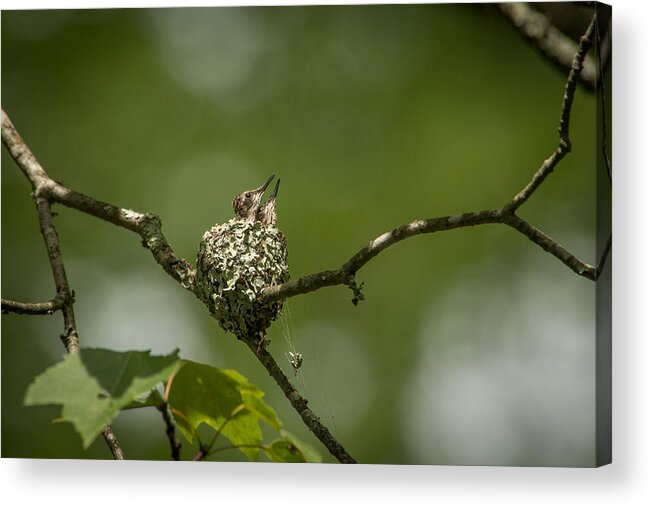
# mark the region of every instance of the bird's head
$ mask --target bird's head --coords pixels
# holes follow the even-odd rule
[[[260,206],[258,214],[258,218],[262,223],[264,225],[269,225],[276,226],[276,199],[278,192],[280,181],[280,179],[278,179],[275,185],[273,192],[267,200],[264,205]]]
[[[275,176],[275,174],[272,174],[263,185],[255,189],[245,191],[235,196],[232,203],[234,212],[238,219],[252,221],[256,220],[260,207],[260,205],[264,192]]]

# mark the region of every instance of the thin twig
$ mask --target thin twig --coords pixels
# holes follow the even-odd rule
[[[41,230],[46,246],[56,287],[57,293],[71,294],[60,249],[58,235],[54,225],[50,202],[41,196],[35,196]],[[79,340],[74,313],[72,298],[68,297],[62,308],[65,332],[61,338],[68,353],[77,353],[79,349]],[[124,453],[120,446],[116,436],[109,424],[102,429],[102,434],[115,460],[125,460]]]
[[[417,235],[493,223],[509,225],[524,235],[560,260],[576,273],[591,280],[595,280],[595,267],[579,259],[549,237],[510,211],[503,209],[495,209],[415,221],[398,227],[372,240],[348,261],[338,269],[311,274],[283,284],[269,287],[263,291],[263,300],[269,302],[280,300],[315,291],[324,287],[350,284],[350,278],[371,259],[390,246],[400,241]]]
[[[207,455],[206,449],[203,445],[199,445],[199,449],[195,455],[193,457],[192,461],[203,461]]]
[[[507,206],[508,211],[515,212],[529,198],[565,155],[571,151],[571,143],[569,134],[571,113],[577,82],[586,56],[592,41],[597,16],[593,16],[587,31],[581,38],[578,50],[574,58],[566,84],[562,103],[559,127],[559,144],[550,157],[545,161],[522,191],[517,194]]]
[[[175,426],[168,412],[168,403],[163,403],[156,407],[161,414],[166,426],[166,433],[170,447],[172,460],[180,461],[180,456],[181,444],[180,440],[176,437]]]
[[[305,294],[327,286],[344,285],[350,286],[351,280],[359,269],[382,251],[398,242],[417,235],[491,223],[508,225],[524,235],[560,260],[576,273],[591,280],[596,280],[597,272],[595,267],[579,259],[553,240],[515,214],[516,210],[531,196],[553,170],[556,165],[570,150],[569,125],[572,106],[577,82],[593,36],[596,17],[593,17],[588,28],[582,37],[569,74],[562,103],[559,127],[559,144],[553,153],[536,172],[525,188],[502,208],[420,220],[400,226],[372,240],[338,269],[311,274],[279,285],[266,288],[263,292],[263,301],[277,301],[301,294]]]
[[[579,259],[559,244],[518,216],[513,214],[505,214],[504,223],[509,226],[520,232],[543,249],[556,257],[578,275],[582,276],[592,281],[597,280],[597,272],[595,267]]]
[[[3,110],[2,127],[2,139],[11,155],[32,184],[33,192],[49,208],[49,199],[140,234],[143,240],[143,245],[151,250],[154,257],[167,273],[189,291],[194,291],[194,269],[191,264],[183,259],[178,259],[162,234],[160,219],[155,215],[140,213],[103,202],[70,189],[51,179],[42,167],[17,131]],[[329,438],[327,446],[332,444],[333,439],[327,430],[325,432],[319,429],[317,437]],[[76,340],[76,329],[72,326],[70,333]],[[68,332],[63,336],[68,339]]]
[[[38,303],[25,303],[2,298],[1,302],[2,313],[11,313],[33,315],[51,315],[55,312],[61,310],[65,303],[66,297],[64,294],[60,294],[50,301]]]
[[[596,273],[597,279],[601,275],[609,254],[612,246],[612,233],[611,233],[602,252],[598,265],[596,269]]]
[[[115,460],[125,460],[126,458],[117,438],[110,425],[106,425],[102,430],[102,434]]]
[[[57,295],[63,298],[61,309],[63,315],[65,332],[60,336],[68,353],[75,353],[79,351],[79,340],[74,313],[72,292],[70,288],[61,254],[58,236],[54,224],[50,201],[41,193],[47,175],[22,139],[17,133],[6,114],[2,110],[2,138],[3,142],[27,177],[34,190],[33,195],[37,210],[40,228],[45,244],[54,281]],[[115,460],[124,460],[124,454],[111,427],[107,425],[101,432]]]
[[[520,2],[499,3],[501,12],[508,17],[514,26],[526,40],[532,44],[536,49],[561,70],[566,71],[571,68],[574,56],[577,52],[577,46],[575,42],[564,34],[553,25],[545,15],[526,3]],[[594,61],[591,57],[587,57],[583,69],[580,74],[580,82],[587,90],[595,91],[596,66]]]
[[[2,140],[19,167],[31,183],[35,196],[45,202],[57,202],[124,228],[140,235],[144,247],[150,250],[155,259],[167,273],[188,290],[193,291],[194,281],[194,269],[190,263],[177,257],[163,234],[160,218],[153,214],[138,212],[106,203],[70,189],[55,181],[46,173],[15,128],[8,116],[2,111]]]
[[[275,380],[293,407],[303,420],[305,424],[339,462],[349,464],[357,462],[332,435],[328,429],[322,424],[320,420],[311,410],[308,406],[308,400],[302,397],[284,373],[273,357],[264,347],[259,350],[254,340],[246,340],[245,342],[267,371],[271,377]]]
[[[162,232],[162,226],[160,218],[154,214],[137,212],[132,210],[115,206],[95,199],[91,197],[67,188],[53,180],[49,180],[46,190],[49,197],[54,201],[96,217],[141,235],[143,246],[151,251],[154,258],[169,275],[189,291],[194,292],[194,269],[190,263],[183,259],[177,257]]]
[[[605,96],[605,83],[603,74],[602,47],[599,29],[599,24],[597,23],[595,28],[596,40],[597,65],[600,76],[598,90],[601,100],[602,137],[602,153],[604,160],[610,185],[612,186],[612,178],[611,165],[607,151],[607,143],[608,139],[607,134],[607,116]]]
[[[290,281],[283,284],[266,288],[263,292],[263,301],[275,301],[301,294],[305,294],[327,286],[342,285],[349,285],[351,277],[368,262],[387,248],[401,241],[417,235],[491,223],[500,223],[502,218],[500,210],[486,210],[475,212],[464,213],[457,215],[440,217],[423,220],[417,220],[397,227],[390,231],[379,236],[368,243],[338,269],[319,272]]]
[[[58,235],[54,225],[50,202],[45,198],[36,194],[35,199],[41,232],[45,242],[47,253],[55,283],[57,293],[67,294],[71,294],[61,254]],[[73,306],[70,301],[62,306],[65,334],[61,336],[66,349],[70,354],[79,351],[79,342],[76,325]]]
[[[198,451],[193,458],[193,461],[201,461],[210,454],[215,443],[218,438],[222,433],[227,424],[231,421],[233,417],[243,410],[246,409],[246,405],[242,404],[236,406],[220,426],[215,432],[210,442],[206,445],[200,443]],[[243,445],[239,447],[246,447],[246,445]]]

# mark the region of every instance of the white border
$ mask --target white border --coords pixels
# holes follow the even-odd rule
[[[297,505],[409,505],[419,501],[424,505],[541,506],[574,506],[651,505],[651,416],[649,388],[651,384],[651,335],[648,328],[650,274],[646,266],[651,251],[649,232],[651,169],[649,132],[651,76],[649,72],[650,50],[649,3],[642,0],[614,0],[614,178],[614,284],[613,305],[614,341],[614,464],[597,470],[469,467],[359,466],[315,465],[311,466],[192,463],[130,462],[124,463],[63,460],[1,460],[0,465],[0,493],[4,505],[155,505],[189,505],[198,501],[218,504]],[[63,8],[136,6],[126,1],[62,1],[0,0],[0,8]],[[137,1],[138,6],[307,4],[316,2],[190,2],[186,1]]]

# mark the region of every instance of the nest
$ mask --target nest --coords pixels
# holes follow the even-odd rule
[[[231,219],[228,223],[215,225],[203,235],[197,258],[196,285],[197,295],[208,308],[210,312],[224,330],[234,333],[239,339],[252,339],[264,337],[265,331],[279,315],[282,309],[282,302],[260,303],[259,298],[264,288],[286,282],[289,278],[286,243],[284,235],[274,226],[264,226],[259,222],[249,222]]]

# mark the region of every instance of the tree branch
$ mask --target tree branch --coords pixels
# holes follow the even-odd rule
[[[369,242],[337,270],[325,271],[305,276],[283,284],[266,288],[263,292],[263,300],[269,302],[315,291],[323,287],[338,285],[349,285],[356,272],[372,259],[384,250],[400,241],[422,234],[435,232],[490,223],[500,223],[502,219],[500,210],[484,210],[484,211],[464,213],[458,215],[433,218],[425,220],[418,220],[397,227],[392,230],[377,237]]]
[[[605,264],[612,246],[612,232],[608,239],[601,256],[598,265],[596,269],[596,277],[598,278],[603,270]]]
[[[576,43],[555,27],[543,13],[523,2],[499,3],[500,11],[508,18],[523,37],[549,60],[559,68],[565,71],[571,68],[577,49]],[[587,90],[594,91],[597,74],[595,61],[591,57],[587,57],[583,68],[580,74],[580,82]]]
[[[161,414],[166,426],[166,435],[168,439],[171,451],[171,456],[173,460],[180,461],[181,441],[176,437],[175,426],[170,417],[168,410],[168,403],[163,403],[156,407]]]
[[[47,195],[54,201],[101,219],[141,235],[143,246],[150,250],[157,263],[161,265],[167,273],[189,291],[194,292],[194,268],[189,262],[176,256],[162,232],[162,225],[159,217],[154,214],[137,212],[132,210],[111,205],[70,189],[50,179],[46,187]]]
[[[612,177],[611,166],[607,151],[607,115],[605,97],[605,83],[603,73],[604,62],[602,60],[602,46],[598,23],[597,24],[595,29],[596,39],[596,47],[597,61],[600,79],[599,80],[598,92],[601,98],[602,120],[602,153],[606,167],[609,182],[612,187]]]
[[[124,453],[117,439],[117,438],[110,425],[106,425],[102,430],[102,434],[115,460],[125,460],[126,458]]]
[[[260,362],[265,368],[269,374],[277,383],[293,407],[313,434],[320,440],[333,456],[341,463],[350,464],[357,463],[356,461],[332,435],[328,429],[311,410],[308,406],[308,400],[302,397],[286,376],[271,354],[263,347],[258,352],[258,347],[254,340],[246,340],[245,342],[256,356]]]
[[[556,257],[578,275],[582,276],[592,281],[596,281],[597,277],[597,271],[595,267],[579,259],[553,240],[521,218],[516,215],[506,213],[504,217],[503,223],[513,228],[524,235],[543,249]]]
[[[521,218],[515,215],[515,211],[532,195],[559,162],[571,149],[569,133],[571,110],[576,88],[593,36],[596,20],[594,16],[580,42],[566,83],[559,124],[559,144],[552,154],[535,173],[527,185],[510,201],[502,208],[420,220],[399,226],[371,241],[338,269],[325,271],[301,277],[283,284],[266,288],[263,292],[262,300],[271,302],[315,291],[324,287],[338,285],[350,285],[357,271],[382,251],[398,242],[417,235],[491,223],[508,225],[524,235],[539,246],[559,259],[576,273],[591,280],[596,280],[598,273],[595,267],[579,259],[553,240]]]
[[[101,219],[141,235],[143,246],[151,251],[152,255],[168,274],[185,288],[193,292],[194,286],[194,267],[184,259],[177,258],[162,232],[162,226],[159,217],[153,214],[141,213],[109,204],[70,189],[53,180],[44,170],[15,128],[8,116],[2,111],[2,139],[12,157],[31,183],[35,198],[40,199],[49,205],[49,201],[56,202]]]
[[[57,296],[62,298],[61,308],[63,315],[65,331],[61,338],[68,353],[75,353],[79,351],[79,342],[74,313],[72,292],[70,289],[61,254],[58,237],[54,224],[50,201],[41,192],[47,175],[22,139],[17,133],[6,114],[2,110],[2,140],[32,185],[34,191],[33,195],[37,210],[40,228],[44,241],[56,288]],[[101,432],[114,458],[118,460],[124,459],[124,454],[111,427],[107,425]]]
[[[240,412],[246,409],[246,404],[240,404],[234,408],[216,431],[208,444],[204,444],[199,441],[199,449],[193,458],[193,461],[203,461],[212,451],[212,449],[218,438],[222,433],[227,424]],[[250,447],[247,445],[243,445],[239,447]]]
[[[507,206],[508,211],[515,212],[530,197],[565,155],[571,151],[571,143],[569,133],[571,112],[578,79],[581,73],[586,56],[592,41],[596,20],[594,15],[587,30],[581,38],[578,50],[572,62],[571,68],[566,85],[562,103],[559,127],[559,142],[558,146],[549,158],[544,161],[542,165],[536,172],[531,180],[522,191],[517,194]]]
[[[58,235],[54,225],[50,202],[46,199],[40,196],[35,195],[35,199],[41,232],[45,242],[47,253],[55,283],[57,293],[69,295],[71,294],[61,254]],[[79,342],[76,325],[73,306],[71,302],[63,305],[62,309],[64,320],[65,333],[62,337],[66,350],[70,353],[78,352],[79,348]]]
[[[150,250],[156,260],[168,274],[188,290],[194,293],[194,280],[195,272],[193,266],[184,259],[177,258],[161,231],[161,220],[155,215],[142,213],[108,204],[70,189],[51,179],[42,167],[17,131],[7,115],[3,110],[2,125],[2,140],[15,161],[31,183],[35,199],[40,203],[39,214],[47,209],[48,217],[40,222],[48,224],[46,244],[51,245],[53,250],[48,256],[59,260],[54,264],[57,268],[55,279],[63,283],[66,274],[58,272],[64,268],[58,248],[58,239],[51,220],[50,200],[57,202],[91,215],[136,233],[142,237],[144,246]],[[313,426],[317,429],[316,436],[321,439],[326,447],[343,447],[332,437],[327,429],[321,423]],[[73,325],[69,326],[66,319],[66,332],[61,338],[70,343],[78,351],[78,340],[73,316]],[[255,353],[256,358],[262,362],[261,358]],[[313,419],[319,420],[309,411]],[[67,287],[67,280],[62,286]],[[64,315],[68,307],[64,307]],[[72,313],[72,305],[68,310]]]
[[[24,303],[2,298],[2,313],[10,313],[34,315],[50,315],[57,311],[61,310],[66,301],[66,294],[58,294],[55,298],[49,301],[41,303]]]

